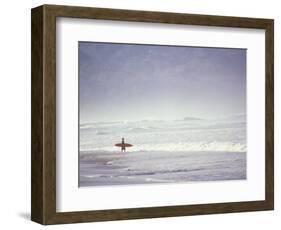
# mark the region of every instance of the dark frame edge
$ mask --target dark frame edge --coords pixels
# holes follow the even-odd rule
[[[31,76],[32,80],[31,107],[31,142],[32,140],[31,156],[31,220],[38,223],[46,225],[49,221],[56,213],[56,153],[56,97],[56,88],[55,47],[55,18],[49,18],[47,7],[46,5],[42,5],[31,10],[31,57]]]
[[[265,30],[265,48],[266,46],[265,55],[265,90],[266,94],[265,105],[266,114],[265,127],[266,132],[265,135],[265,151],[266,155],[265,164],[265,189],[266,189],[265,193],[266,201],[270,209],[270,210],[274,210],[274,21],[272,18],[271,20],[267,20],[267,24]]]
[[[170,12],[154,11],[132,10],[124,9],[108,8],[104,8],[81,6],[62,5],[50,4],[41,5],[50,13],[59,17],[79,18],[88,19],[119,20],[125,21],[138,22],[160,23],[179,24],[197,25],[212,26],[226,27],[255,28],[264,28],[268,26],[274,20],[265,18],[240,17],[236,16],[226,16],[210,15],[200,14],[180,13]]]
[[[32,140],[31,147],[31,220],[32,220],[38,223],[44,223],[44,214],[43,181],[43,54],[43,7],[41,6],[36,8],[32,9],[31,14],[31,91],[31,142]]]
[[[132,219],[130,220],[142,219],[146,219],[172,217],[188,216],[199,215],[222,214],[237,213],[241,212],[262,211],[268,211],[272,210],[270,203],[265,200],[263,201],[258,201],[236,202],[224,203],[204,204],[192,205],[170,206],[151,207],[143,208],[116,209],[114,210],[88,211],[70,212],[66,212],[56,213],[45,223],[49,225],[56,224],[84,223],[87,222],[115,221],[125,220]]]

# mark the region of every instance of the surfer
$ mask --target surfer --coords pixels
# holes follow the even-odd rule
[[[126,143],[125,142],[124,138],[122,138],[122,142],[114,145],[117,147],[121,147],[121,152],[125,152],[126,151],[126,147],[132,147],[133,145]]]
[[[126,149],[124,139],[123,137],[122,140],[122,144],[121,151],[123,152],[124,151],[125,153]]]

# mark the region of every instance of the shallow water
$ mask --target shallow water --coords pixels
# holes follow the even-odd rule
[[[124,153],[116,152],[115,153],[109,152],[85,152],[80,155],[80,186],[92,186],[115,185],[140,184],[157,183],[177,183],[199,181],[239,180],[246,179],[246,152],[156,152],[128,152]]]

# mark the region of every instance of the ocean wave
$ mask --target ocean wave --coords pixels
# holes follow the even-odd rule
[[[247,147],[246,145],[241,143],[225,142],[217,142],[213,141],[215,142],[198,142],[180,143],[176,143],[154,144],[141,144],[137,145],[137,144],[130,148],[128,148],[128,151],[132,152],[153,151],[161,151],[178,152],[182,151],[203,152],[217,152],[215,151],[224,152],[245,152],[247,151]],[[99,148],[86,148],[84,149],[81,145],[81,151],[95,151],[114,152],[118,151],[118,148],[114,146],[110,146]]]
[[[138,127],[128,127],[127,130],[129,132],[136,133],[140,132],[144,132],[152,130],[154,130],[154,131],[158,129],[156,127],[148,126],[140,126]]]
[[[96,124],[80,125],[80,133],[87,133],[87,135],[100,135],[106,133],[106,134],[121,133],[127,134],[128,133],[136,134],[152,132],[170,132],[185,131],[183,130],[190,131],[198,131],[202,130],[202,132],[206,132],[206,130],[223,130],[230,129],[228,130],[236,129],[240,129],[246,127],[246,123],[244,122],[203,122],[195,123],[197,122],[187,122],[167,122],[164,124],[158,124],[154,123],[144,124],[143,123],[137,124],[136,123],[130,124],[123,123],[105,124]]]
[[[100,131],[96,131],[96,135],[105,135],[112,134],[110,132]]]

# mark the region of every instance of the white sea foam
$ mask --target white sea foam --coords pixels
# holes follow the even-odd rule
[[[193,142],[189,143],[171,143],[155,144],[151,145],[149,144],[135,145],[127,150],[131,152],[156,151],[174,151],[178,152],[183,151],[190,151],[197,152],[195,151],[201,152],[208,151],[215,152],[213,151],[234,152],[244,152],[248,151],[246,145],[240,143],[222,142]],[[108,146],[96,148],[91,148],[85,149],[81,148],[81,151],[89,152],[93,151],[94,152],[101,151],[108,152],[119,151],[120,148],[116,147],[113,144],[112,146]]]
[[[239,121],[235,119],[207,120],[186,120],[164,121],[149,121],[147,120],[131,122],[99,122],[80,125],[80,151],[119,151],[121,150],[113,145],[120,142],[123,136],[126,142],[134,145],[128,151],[136,152],[141,151],[196,151],[200,152],[204,151],[247,152],[246,133],[246,124],[239,115]]]

